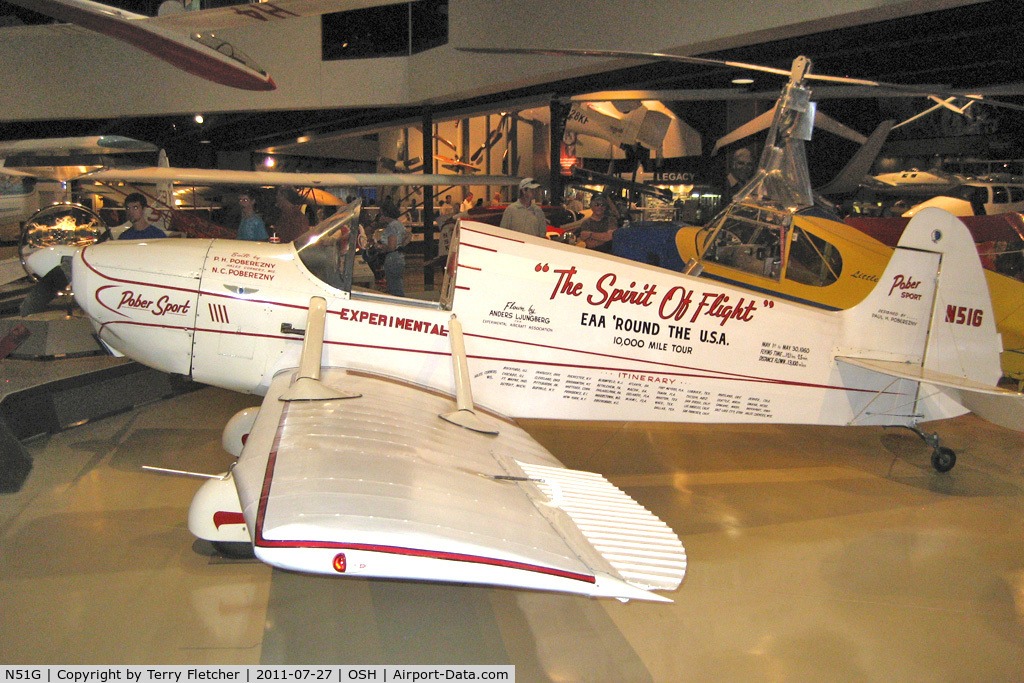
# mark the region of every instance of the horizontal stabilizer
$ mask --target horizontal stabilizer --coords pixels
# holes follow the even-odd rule
[[[847,357],[836,357],[838,361],[897,378],[910,380],[932,385],[940,389],[945,394],[985,420],[1016,431],[1024,431],[1024,394],[988,385],[968,379],[927,369],[917,364]]]

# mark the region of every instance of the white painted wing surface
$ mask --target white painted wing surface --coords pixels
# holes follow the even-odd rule
[[[666,600],[648,589],[671,590],[680,585],[687,561],[680,541],[662,522],[600,476],[568,470],[515,423],[487,414],[501,432],[496,437],[463,429],[438,417],[454,408],[454,398],[379,377],[325,369],[323,383],[363,394],[358,398],[316,402],[281,402],[278,398],[293,380],[291,371],[275,377],[233,475],[258,558],[285,569],[324,574],[487,584],[629,599]]]
[[[207,30],[247,26],[258,26],[301,17],[316,16],[329,13],[348,11],[392,4],[407,2],[407,0],[264,0],[257,3],[240,4],[206,9],[198,11],[186,11],[144,19],[147,23],[165,28],[173,28],[184,31]]]
[[[152,183],[163,182],[205,185],[230,184],[263,186],[286,185],[305,187],[434,185],[440,186],[483,185],[517,185],[520,178],[509,176],[479,175],[363,173],[303,173],[260,171],[242,171],[219,169],[202,169],[159,167],[147,167],[131,169],[108,169],[89,174],[88,179],[102,181],[121,181],[135,183]]]
[[[595,473],[518,462],[519,466],[534,480],[551,502],[568,515],[590,543],[610,562],[620,576],[633,585],[652,590],[674,590],[681,583],[686,567],[686,555],[680,541],[668,526],[601,476]]]

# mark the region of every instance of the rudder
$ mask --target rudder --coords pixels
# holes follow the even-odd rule
[[[844,312],[842,343],[838,355],[915,364],[929,370],[994,386],[1000,377],[999,363],[1000,341],[995,329],[993,310],[984,274],[973,240],[965,225],[956,217],[941,209],[927,209],[917,214],[907,226],[882,277],[862,304]]]

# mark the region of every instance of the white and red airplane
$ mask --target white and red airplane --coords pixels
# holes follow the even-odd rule
[[[166,11],[161,5],[161,15],[154,17],[138,14],[90,0],[10,0],[14,4],[129,44],[194,76],[226,86],[251,91],[273,91],[277,85],[266,70],[225,37],[224,30],[237,33],[239,28],[271,22],[291,21],[330,13],[403,2],[405,0],[277,0],[225,6],[196,11],[184,11],[184,3],[178,6],[178,11]]]
[[[15,4],[60,20],[68,22],[128,43],[193,75],[224,85],[245,90],[266,91],[276,89],[276,85],[268,73],[246,54],[222,38],[214,31],[196,31],[187,33],[162,26],[160,20],[88,0],[10,0]]]
[[[686,569],[686,553],[672,530],[599,475],[567,470],[513,421],[517,417],[617,420],[908,426],[972,411],[1018,430],[1024,423],[1024,396],[997,388],[1000,345],[980,261],[963,223],[942,210],[924,211],[911,221],[880,282],[862,304],[845,311],[823,311],[710,281],[465,220],[455,231],[440,300],[433,304],[349,287],[358,207],[350,205],[297,243],[279,244],[197,239],[95,244],[78,252],[73,263],[74,292],[106,347],[158,369],[221,387],[265,395],[261,408],[242,411],[225,428],[224,445],[239,458],[229,473],[207,480],[193,500],[188,526],[198,536],[218,544],[245,543],[261,560],[278,567],[321,574],[490,584],[630,599],[665,600],[651,591],[676,589]],[[937,447],[932,463],[943,472],[955,464],[953,451]]]

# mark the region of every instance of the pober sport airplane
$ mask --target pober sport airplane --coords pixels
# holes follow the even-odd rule
[[[962,222],[937,209],[913,218],[878,284],[864,302],[848,311],[823,311],[739,288],[464,220],[456,229],[438,304],[361,291],[349,285],[359,207],[353,203],[296,243],[276,244],[194,239],[94,244],[74,255],[74,293],[106,346],[150,366],[228,389],[265,395],[261,408],[242,411],[225,428],[224,445],[239,458],[229,473],[204,482],[191,505],[189,527],[198,537],[222,544],[250,543],[259,559],[275,566],[320,574],[478,583],[632,599],[665,600],[652,590],[673,590],[684,577],[686,553],[673,531],[599,475],[567,470],[512,421],[518,417],[667,421],[909,426],[970,411],[1016,429],[1024,423],[1024,396],[997,388],[999,343],[980,262]],[[938,447],[932,464],[944,472],[956,462],[952,450]]]

